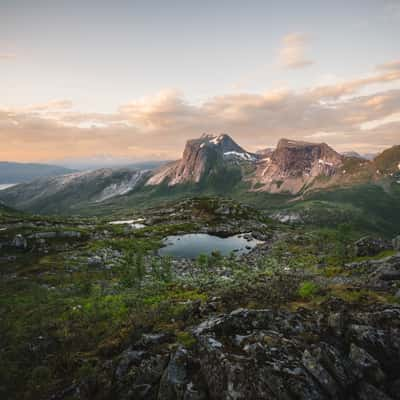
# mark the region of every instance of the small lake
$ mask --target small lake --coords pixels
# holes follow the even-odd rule
[[[159,251],[159,255],[164,256],[168,255],[175,257],[189,258],[193,259],[198,257],[201,254],[211,255],[212,252],[217,251],[223,256],[227,256],[232,252],[237,255],[245,254],[249,252],[258,244],[262,242],[253,238],[246,239],[247,234],[240,234],[224,238],[208,234],[186,234],[184,235],[168,236],[163,241],[165,247],[162,247]]]

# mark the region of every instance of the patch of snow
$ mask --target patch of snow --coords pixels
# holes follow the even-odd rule
[[[242,153],[234,151],[229,151],[224,153],[224,156],[235,156],[241,158],[245,160],[254,160],[254,157],[250,155],[250,154],[246,152],[244,154],[242,151]]]
[[[218,135],[220,136],[217,136],[210,140],[210,143],[212,143],[216,145],[218,145],[221,141],[223,139],[223,135]]]
[[[145,171],[139,171],[132,176],[129,181],[125,181],[117,183],[114,183],[104,188],[96,202],[101,202],[116,196],[118,196],[126,194],[135,188],[142,176]]]
[[[112,221],[108,223],[114,225],[127,224],[132,224],[142,222],[145,220],[143,218],[139,218],[139,219],[126,220],[122,220]]]
[[[272,219],[277,220],[280,222],[285,223],[290,223],[299,222],[301,221],[301,217],[299,214],[295,213],[288,213],[282,212],[278,212],[270,216]]]
[[[7,228],[0,228],[0,231],[4,231],[8,229]]]
[[[7,184],[0,184],[0,190],[4,190],[8,188],[12,187],[16,185],[18,185],[18,183],[9,183]]]
[[[319,158],[318,162],[320,165],[324,165],[331,166],[332,168],[333,164],[333,163],[320,159]]]
[[[200,146],[200,148],[203,148],[205,145],[205,143],[202,143]]]

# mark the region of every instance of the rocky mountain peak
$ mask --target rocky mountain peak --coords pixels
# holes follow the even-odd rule
[[[147,183],[149,185],[155,185],[159,184],[165,180],[169,180],[169,186],[185,183],[198,183],[205,176],[214,171],[228,159],[235,159],[248,161],[252,161],[255,156],[247,152],[232,139],[229,135],[225,134],[214,135],[210,134],[204,134],[199,138],[187,141],[183,154],[182,159],[166,166],[160,169]]]
[[[259,163],[255,176],[255,181],[264,185],[263,190],[274,192],[286,191],[293,193],[297,193],[304,187],[312,182],[317,176],[330,176],[334,175],[343,162],[343,157],[325,143],[314,143],[285,139],[281,139],[278,143],[276,150],[269,157],[265,158]]]

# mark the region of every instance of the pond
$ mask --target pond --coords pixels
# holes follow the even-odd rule
[[[237,255],[245,254],[252,250],[256,245],[262,242],[253,238],[247,234],[240,234],[224,238],[208,234],[202,234],[186,234],[166,237],[163,241],[164,246],[159,251],[159,255],[164,256],[168,255],[175,257],[189,258],[193,259],[198,257],[201,254],[211,255],[212,252],[217,251],[223,256],[227,256],[232,252]]]

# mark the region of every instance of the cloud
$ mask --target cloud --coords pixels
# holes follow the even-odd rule
[[[377,69],[380,70],[398,71],[400,71],[400,60],[396,61],[394,61],[385,63],[377,66]]]
[[[371,151],[400,143],[400,89],[389,89],[391,82],[400,81],[400,71],[380,67],[373,74],[335,84],[314,87],[303,91],[277,90],[259,94],[251,93],[226,94],[210,98],[199,104],[192,104],[178,90],[164,90],[152,96],[123,104],[113,113],[85,113],[77,111],[69,100],[60,100],[13,109],[0,108],[0,141],[6,145],[0,147],[0,159],[45,161],[58,159],[94,157],[99,154],[110,154],[115,157],[128,158],[134,160],[157,159],[172,159],[180,157],[186,140],[199,136],[204,132],[217,133],[228,132],[245,147],[251,150],[274,145],[282,137],[303,140],[325,141],[339,150]],[[361,94],[363,89],[374,84],[379,84],[379,90],[368,94]]]
[[[9,60],[14,59],[16,58],[16,54],[10,53],[0,53],[0,60]]]
[[[279,53],[279,60],[281,65],[287,68],[303,68],[312,65],[314,62],[307,58],[305,54],[307,45],[309,40],[305,34],[299,33],[292,33],[283,37],[282,43],[282,47]]]

